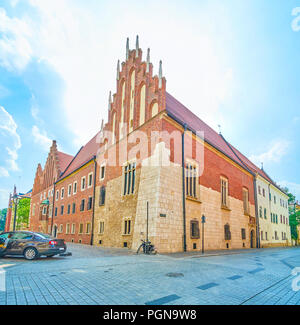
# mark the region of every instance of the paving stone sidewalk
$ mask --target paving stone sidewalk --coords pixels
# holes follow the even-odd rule
[[[5,270],[5,291],[0,289],[0,305],[132,305],[139,304],[143,305],[160,304],[170,305],[211,304],[218,305],[261,304],[300,304],[300,291],[292,290],[292,284],[297,284],[297,274],[292,274],[292,270],[300,265],[300,252],[299,248],[250,250],[242,253],[237,253],[229,255],[209,256],[205,258],[198,258],[197,254],[159,255],[153,256],[137,255],[127,250],[109,250],[74,244],[68,247],[73,252],[73,257],[55,257],[51,259],[42,259],[30,262],[20,258],[8,258],[0,259],[0,270]]]

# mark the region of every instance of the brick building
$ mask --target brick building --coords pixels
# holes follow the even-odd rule
[[[166,80],[162,74],[162,63],[160,62],[158,75],[153,75],[153,66],[150,61],[150,51],[148,50],[146,62],[142,58],[142,52],[137,38],[135,50],[130,50],[128,39],[126,49],[126,60],[117,66],[116,94],[109,97],[108,118],[107,123],[102,125],[100,132],[87,144],[78,153],[74,158],[64,154],[61,158],[65,163],[65,169],[56,170],[51,184],[44,181],[44,173],[39,165],[34,187],[35,199],[39,217],[31,215],[32,229],[41,228],[69,241],[112,247],[127,247],[135,250],[147,236],[154,243],[159,252],[173,252],[185,250],[200,250],[204,239],[205,249],[234,249],[255,247],[259,245],[258,209],[256,195],[256,179],[257,167],[253,167],[240,152],[226,141],[222,135],[217,133],[166,91]],[[53,192],[53,207],[49,213],[48,222],[43,226],[43,211],[48,209],[40,206],[50,188]],[[206,223],[201,227],[202,216],[205,216]],[[52,146],[50,156],[57,151]],[[48,228],[50,218],[52,227]]]

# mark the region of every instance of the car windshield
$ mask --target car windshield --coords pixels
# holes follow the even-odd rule
[[[34,233],[37,235],[45,239],[50,239],[53,238],[49,235],[41,233]]]

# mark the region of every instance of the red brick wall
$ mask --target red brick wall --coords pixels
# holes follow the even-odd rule
[[[86,224],[90,223],[92,227],[93,205],[91,210],[87,210],[88,202],[89,197],[93,197],[94,187],[94,162],[92,162],[75,173],[63,180],[58,184],[56,185],[55,192],[55,196],[54,213],[57,206],[57,216],[54,216],[53,225],[57,225],[58,229],[63,225],[63,233],[58,233],[56,237],[65,239],[65,241],[70,242],[73,240],[78,243],[80,239],[82,244],[90,244],[91,240],[91,232],[86,235]],[[66,234],[66,226],[69,222],[70,226],[70,232],[72,223],[75,223],[75,234]],[[86,189],[81,192],[81,179],[84,175],[86,178]],[[93,179],[92,186],[88,189],[88,175],[93,172]],[[85,206],[84,211],[80,211],[80,206],[82,199],[85,199]],[[77,182],[77,194],[73,195],[73,185],[76,180]],[[68,197],[68,184],[72,184],[71,196]],[[76,202],[76,211],[74,215],[72,212],[72,204]],[[79,226],[81,222],[83,225],[83,234],[79,234]],[[65,191],[64,198],[61,200],[61,190],[63,187]],[[56,202],[56,191],[59,191],[59,198]],[[67,214],[69,203],[71,206],[70,214]],[[61,206],[64,205],[64,212],[61,216]],[[99,174],[95,177],[98,178]]]

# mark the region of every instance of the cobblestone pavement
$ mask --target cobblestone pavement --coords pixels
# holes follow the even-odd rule
[[[265,304],[269,305],[278,304],[300,304],[300,289],[298,292],[297,271],[293,269],[300,266],[300,248],[284,248],[247,251],[240,254],[202,257],[191,254],[178,256],[166,255],[147,256],[143,255],[138,255],[123,249],[104,249],[81,245],[69,244],[69,249],[74,255],[70,257],[56,257],[49,259],[44,258],[34,261],[27,261],[22,258],[7,258],[0,259],[0,305],[69,305],[97,305],[131,305],[136,304],[147,305],[156,304],[177,305],[212,304],[220,305],[243,304]]]

